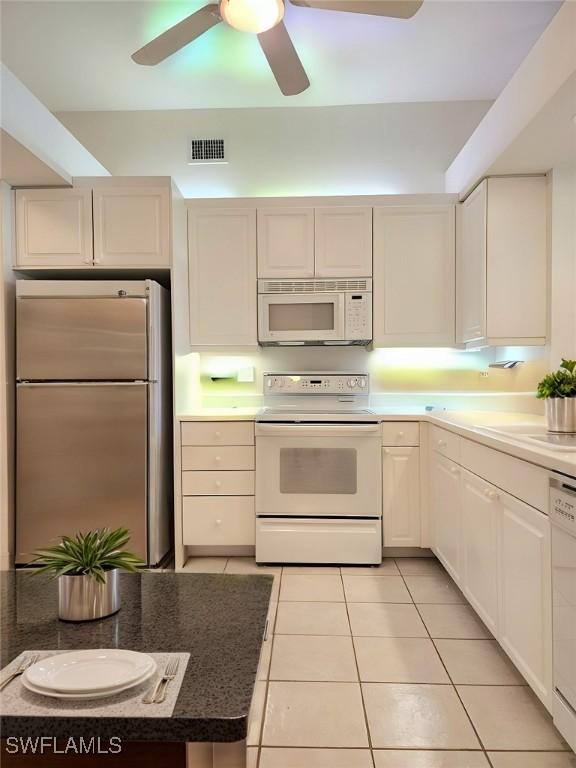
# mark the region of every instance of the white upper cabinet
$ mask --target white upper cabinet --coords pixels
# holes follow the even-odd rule
[[[449,346],[455,343],[455,205],[381,207],[374,210],[374,346]]]
[[[326,208],[279,208],[258,210],[258,277],[269,279],[327,278],[370,277],[372,273],[372,209],[368,207],[333,207]]]
[[[189,264],[190,339],[192,346],[253,346],[257,344],[256,242],[256,211],[252,209],[195,209],[188,212]]]
[[[50,189],[16,190],[16,267],[72,267],[93,265],[92,236],[92,202],[91,189]]]
[[[94,264],[106,266],[149,267],[168,267],[170,263],[170,188],[131,187],[127,188],[115,187],[113,188],[94,188],[93,194],[94,240]]]
[[[315,209],[315,275],[320,278],[343,277],[372,277],[372,207],[329,207]]]
[[[258,277],[270,279],[305,278],[314,276],[314,208],[309,208],[282,209],[258,210]]]
[[[497,177],[484,180],[459,207],[457,226],[457,342],[473,345],[545,344],[547,333],[547,182],[546,177]]]
[[[486,229],[487,207],[487,182],[485,181],[458,207],[457,230],[458,234],[457,247],[457,342],[462,343],[473,342],[486,337]]]

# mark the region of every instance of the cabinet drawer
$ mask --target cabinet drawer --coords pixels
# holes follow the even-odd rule
[[[182,470],[255,470],[255,452],[254,447],[250,446],[197,447],[191,446],[182,448]]]
[[[488,447],[463,438],[461,444],[461,464],[470,471],[533,507],[546,513],[548,509],[548,474],[547,470]]]
[[[419,446],[419,422],[384,422],[382,425],[382,445],[387,446]]]
[[[187,471],[182,473],[182,494],[191,496],[228,495],[246,496],[254,495],[254,471]]]
[[[183,545],[255,545],[255,511],[254,498],[249,496],[229,496],[227,497],[184,497],[183,502]]]
[[[181,446],[207,446],[226,445],[230,446],[241,445],[254,445],[254,421],[246,422],[182,422],[181,427]]]
[[[453,433],[435,426],[431,426],[430,435],[431,439],[430,444],[432,448],[453,461],[460,463],[460,446],[461,438]]]

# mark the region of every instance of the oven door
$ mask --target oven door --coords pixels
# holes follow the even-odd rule
[[[345,341],[345,293],[333,293],[297,294],[260,294],[258,314],[259,339],[260,343],[304,342],[317,341]]]
[[[287,517],[381,517],[381,482],[380,429],[378,424],[319,425],[313,424],[260,424],[256,424],[256,515]]]

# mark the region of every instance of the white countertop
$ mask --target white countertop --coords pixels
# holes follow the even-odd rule
[[[532,463],[541,467],[576,477],[576,452],[558,451],[530,444],[508,435],[496,435],[487,433],[482,430],[483,426],[504,427],[508,424],[528,424],[538,427],[546,425],[544,417],[529,413],[518,413],[494,411],[450,411],[438,410],[428,411],[421,407],[407,408],[373,407],[381,421],[419,421],[431,423],[479,443]],[[230,407],[226,408],[205,408],[189,414],[179,414],[176,418],[180,421],[221,421],[254,420],[259,410],[258,407]]]

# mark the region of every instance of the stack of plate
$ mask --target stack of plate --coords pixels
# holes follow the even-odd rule
[[[58,654],[44,659],[30,666],[22,676],[23,685],[33,692],[47,696],[66,699],[94,699],[112,696],[141,684],[155,674],[157,667],[155,660],[149,655],[134,651],[113,649],[109,650],[91,649]]]

